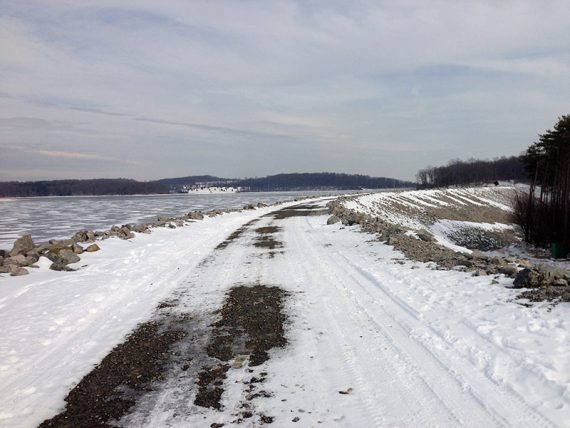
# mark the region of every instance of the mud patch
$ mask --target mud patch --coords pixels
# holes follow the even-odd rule
[[[282,242],[279,241],[274,238],[270,235],[262,235],[262,236],[258,238],[254,241],[253,245],[258,248],[264,248],[266,249],[273,250],[277,248],[282,248],[283,246]]]
[[[255,219],[245,224],[233,232],[223,241],[215,247],[216,250],[220,250],[224,249],[230,244],[239,238],[251,225],[255,224],[258,220],[259,219]]]
[[[125,342],[115,347],[94,370],[84,377],[65,399],[67,404],[64,411],[53,418],[43,422],[39,427],[101,427],[112,426],[110,422],[117,420],[128,413],[142,395],[151,390],[153,383],[164,379],[166,366],[170,359],[173,346],[186,337],[187,333],[179,326],[186,321],[185,316],[180,316],[173,321],[167,320],[150,321],[140,325],[128,336]]]
[[[205,367],[199,375],[199,389],[194,404],[205,407],[220,408],[220,399],[223,392],[222,386],[228,370],[230,360],[249,360],[249,366],[258,366],[269,358],[268,352],[273,348],[282,348],[287,344],[284,328],[286,317],[283,311],[284,301],[288,293],[278,287],[272,287],[261,285],[248,286],[243,285],[232,288],[228,293],[225,302],[218,314],[220,318],[213,326],[213,332],[207,348],[207,355],[216,360],[215,364]]]
[[[277,226],[275,226],[271,225],[273,226],[269,226],[261,227],[254,230],[259,234],[271,234],[276,233],[281,230],[281,228]]]
[[[267,216],[271,216],[278,220],[294,217],[314,216],[325,215],[328,213],[328,209],[315,209],[315,207],[306,205],[299,205],[283,209],[267,214]]]

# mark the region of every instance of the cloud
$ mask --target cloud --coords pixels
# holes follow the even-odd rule
[[[518,153],[567,109],[570,94],[570,41],[566,34],[570,11],[565,0],[538,2],[527,0],[456,2],[449,0],[384,2],[361,0],[348,3],[331,1],[197,1],[173,0],[166,3],[151,0],[111,1],[36,0],[4,4],[0,16],[0,107],[5,117],[0,120],[0,150],[8,144],[35,144],[52,153],[94,154],[102,175],[130,173],[137,178],[199,172],[223,175],[248,176],[302,168],[313,170],[332,169],[409,178],[426,163],[439,164],[450,158]],[[63,167],[80,158],[35,154]],[[114,160],[129,157],[154,168],[127,168]]]
[[[100,161],[131,165],[142,165],[138,162],[130,159],[122,159],[114,157],[103,156],[98,154],[93,153],[81,152],[63,151],[39,149],[31,147],[22,147],[14,145],[6,145],[4,149],[24,153],[27,155],[35,155],[43,157],[63,159],[68,159],[84,161]]]

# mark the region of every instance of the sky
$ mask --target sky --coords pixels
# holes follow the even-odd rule
[[[570,4],[568,0],[466,1],[423,0],[373,1],[301,0],[297,1],[99,0],[0,0],[0,181],[75,178],[132,178],[141,180],[205,174],[227,177],[254,177],[286,172],[341,172],[410,179],[424,166],[446,164],[450,159],[487,158],[520,154],[562,115],[570,113]]]

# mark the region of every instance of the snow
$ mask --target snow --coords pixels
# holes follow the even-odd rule
[[[284,243],[283,252],[272,258],[260,256],[259,250],[250,245],[254,232],[246,233],[220,253],[212,249],[236,228],[255,218],[261,218],[255,227],[267,225],[274,219],[260,216],[272,210],[268,209],[223,215],[174,230],[160,229],[130,241],[110,239],[101,243],[102,251],[84,257],[80,263],[88,265],[74,273],[51,272],[44,267],[27,277],[0,278],[0,321],[4,327],[0,339],[0,426],[32,427],[61,410],[64,396],[93,366],[139,322],[149,318],[156,303],[177,291],[186,311],[213,311],[222,303],[225,291],[237,283],[258,283],[279,286],[291,292],[287,302],[289,346],[273,351],[269,360],[254,370],[269,373],[263,388],[274,395],[252,400],[257,411],[276,417],[275,426],[570,426],[570,304],[522,306],[514,299],[519,291],[508,288],[512,280],[501,276],[497,284],[491,284],[492,277],[474,277],[462,272],[433,270],[424,264],[401,260],[404,256],[353,227],[326,224],[326,216],[292,217],[279,221],[278,239]],[[242,380],[249,375],[244,368],[230,370],[221,411],[192,406],[192,385],[185,385],[183,379],[170,379],[137,406],[124,421],[128,426],[209,426],[213,421],[232,426],[239,400],[243,399]],[[254,426],[256,421],[246,422],[240,426]],[[379,194],[359,198],[377,198]]]
[[[80,262],[72,266],[80,269],[73,273],[49,271],[49,260],[42,258],[38,272],[34,271],[24,277],[0,277],[0,323],[3,327],[0,341],[0,426],[35,426],[64,406],[63,398],[72,387],[140,322],[149,318],[158,302],[167,297],[212,250],[234,230],[248,221],[275,208],[265,208],[248,212],[228,214],[194,223],[189,226],[172,230],[167,228],[154,229],[151,235],[137,234],[135,239],[128,241],[113,239],[97,242],[102,251],[82,254]]]
[[[452,234],[466,228],[476,228],[489,231],[501,231],[514,228],[512,225],[497,223],[485,223],[451,220],[434,220],[430,213],[430,209],[461,207],[469,206],[480,207],[493,207],[506,212],[513,211],[508,204],[510,196],[516,191],[514,186],[494,187],[454,188],[446,189],[414,190],[385,193],[378,193],[359,196],[349,199],[343,203],[346,208],[365,213],[411,230],[427,229],[432,233],[439,244],[450,249],[466,253],[472,253],[469,249],[454,244],[448,237]]]

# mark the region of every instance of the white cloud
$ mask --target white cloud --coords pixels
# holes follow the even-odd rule
[[[315,170],[333,169],[409,178],[426,163],[446,162],[448,157],[490,156],[519,152],[562,113],[570,96],[570,41],[567,35],[570,12],[566,0],[541,2],[529,1],[432,2],[228,1],[82,1],[44,0],[4,5],[0,23],[0,148],[8,143],[37,144],[50,153],[91,153],[103,162],[101,175],[125,173],[112,158],[131,156],[145,164],[153,163],[155,176],[204,172],[222,175],[259,175],[299,167]],[[149,168],[128,170],[135,178],[149,178]],[[72,162],[73,156],[52,156],[53,162]],[[295,161],[303,146],[303,162]]]

